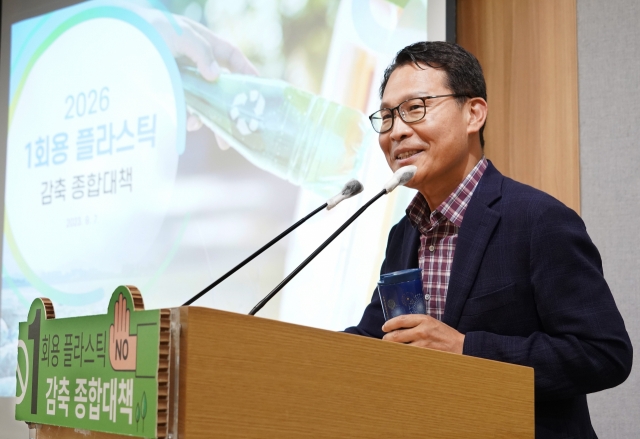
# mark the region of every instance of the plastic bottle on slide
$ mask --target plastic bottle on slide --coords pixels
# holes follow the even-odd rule
[[[354,177],[361,166],[366,144],[371,140],[368,120],[361,112],[335,103],[292,86],[284,81],[237,74],[221,74],[216,82],[205,81],[194,68],[181,67],[181,71],[187,107],[201,118],[204,124],[214,131],[253,164],[277,176],[324,196],[330,196],[342,187],[345,181]]]

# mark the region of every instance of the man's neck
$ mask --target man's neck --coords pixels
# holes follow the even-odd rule
[[[450,195],[473,169],[483,156],[483,152],[481,149],[478,153],[470,153],[466,161],[456,168],[448,172],[446,179],[441,178],[437,183],[431,184],[425,188],[420,188],[419,191],[425,198],[429,206],[430,211],[437,209]]]

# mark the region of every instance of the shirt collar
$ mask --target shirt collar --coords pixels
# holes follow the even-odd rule
[[[431,212],[424,196],[419,191],[409,205],[406,210],[407,215],[411,223],[423,233],[440,221],[445,218],[458,227],[462,224],[464,214],[475,189],[486,169],[488,163],[484,155],[482,158],[449,196],[432,212]]]

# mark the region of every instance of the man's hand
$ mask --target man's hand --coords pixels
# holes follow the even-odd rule
[[[391,319],[383,325],[382,330],[387,333],[383,338],[384,340],[413,345],[437,350],[455,353],[462,354],[464,341],[465,336],[447,325],[429,316],[421,314],[406,314]]]

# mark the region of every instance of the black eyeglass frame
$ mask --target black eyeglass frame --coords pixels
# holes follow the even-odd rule
[[[471,98],[471,96],[464,94],[457,94],[453,94],[437,95],[421,97],[416,97],[405,100],[395,107],[391,108],[383,108],[371,114],[369,117],[372,127],[376,132],[380,134],[385,133],[389,131],[393,128],[395,120],[395,111],[400,116],[405,123],[410,124],[415,123],[420,121],[425,118],[426,112],[426,100],[444,97],[462,97]],[[419,99],[423,101],[423,115],[418,119],[410,122],[405,120],[405,119],[401,112],[399,111],[401,106],[410,101],[415,99]],[[375,127],[373,120],[374,116],[382,111],[387,110],[391,112],[392,118],[391,126],[387,129],[383,131],[378,131]]]

